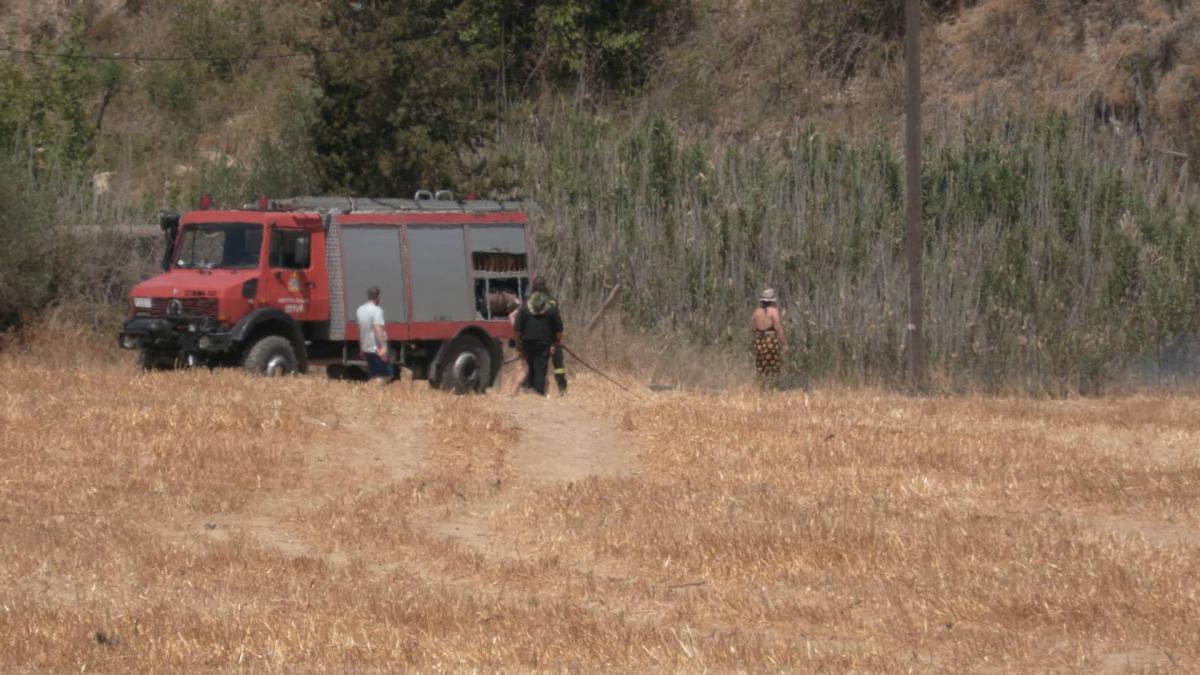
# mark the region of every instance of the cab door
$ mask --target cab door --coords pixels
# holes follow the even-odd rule
[[[269,239],[267,273],[262,281],[266,291],[266,300],[271,307],[282,311],[298,321],[317,321],[320,308],[315,306],[313,292],[316,284],[313,278],[312,232],[307,229],[274,225],[269,228]]]

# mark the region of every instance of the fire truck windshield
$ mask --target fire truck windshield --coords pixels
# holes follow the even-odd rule
[[[262,244],[263,231],[261,225],[248,223],[205,223],[185,225],[176,256],[176,267],[195,269],[251,269],[258,266]]]

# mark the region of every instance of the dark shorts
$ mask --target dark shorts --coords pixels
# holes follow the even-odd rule
[[[393,375],[392,365],[374,353],[365,354],[368,368],[368,373],[371,378],[385,378],[390,380]]]

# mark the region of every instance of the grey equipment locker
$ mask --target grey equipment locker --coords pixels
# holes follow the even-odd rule
[[[408,225],[407,238],[411,280],[413,287],[413,321],[469,321],[473,319],[472,294],[469,283],[463,226]]]
[[[381,291],[381,302],[387,323],[404,323],[407,319],[405,304],[405,285],[401,241],[401,229],[397,226],[377,226],[341,225],[341,231],[343,270],[345,282],[345,304],[347,321],[354,322],[356,309],[367,300],[366,291],[372,286],[378,286]]]

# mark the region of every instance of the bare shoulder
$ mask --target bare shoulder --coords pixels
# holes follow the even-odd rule
[[[766,310],[766,314],[772,328],[782,332],[782,319],[781,314],[778,308],[773,305]]]

